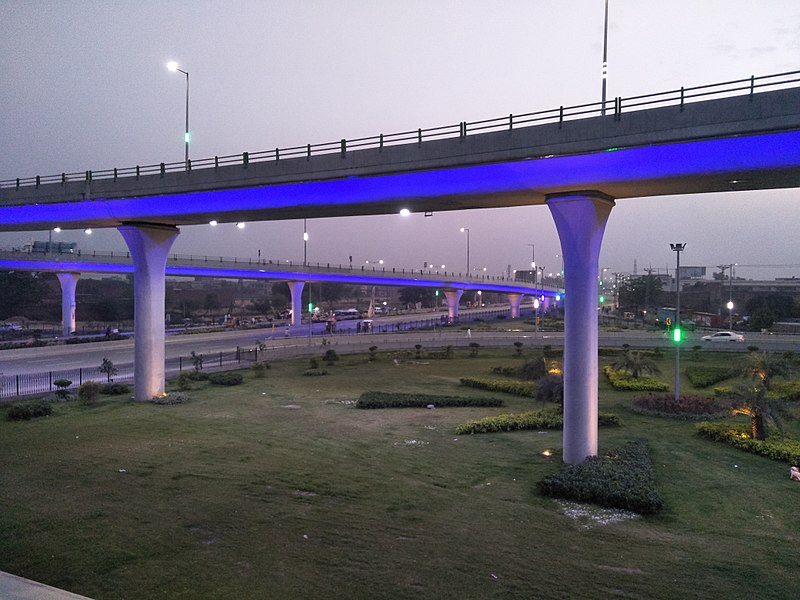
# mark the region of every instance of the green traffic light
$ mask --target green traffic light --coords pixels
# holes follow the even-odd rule
[[[682,340],[682,332],[680,328],[681,327],[676,326],[673,331],[673,341],[676,343],[680,343]]]
[[[311,302],[309,302],[308,305],[308,312],[312,312],[314,307],[314,304]]]
[[[191,133],[189,132],[185,132],[184,136],[184,140],[186,144],[189,144],[191,141]]]
[[[605,299],[603,295],[600,295],[599,298],[599,303],[604,303]]]

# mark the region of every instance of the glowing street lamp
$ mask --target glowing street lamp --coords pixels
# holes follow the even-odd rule
[[[459,231],[463,233],[466,232],[466,273],[468,277],[470,273],[470,229],[465,227],[461,227]]]
[[[189,149],[189,144],[191,140],[191,136],[189,130],[189,73],[186,71],[179,68],[177,61],[169,61],[167,64],[167,70],[174,72],[180,72],[185,75],[186,87],[185,127],[184,141],[185,145],[185,168],[188,172],[189,168],[189,157],[188,153]]]
[[[733,328],[732,313],[734,307],[734,303],[730,300],[729,300],[726,305],[729,310],[729,329],[733,332]]]

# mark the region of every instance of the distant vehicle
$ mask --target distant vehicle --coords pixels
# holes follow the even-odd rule
[[[704,336],[701,338],[703,342],[744,342],[744,336],[730,331],[721,331],[713,334]]]
[[[361,318],[361,314],[359,310],[352,308],[354,309],[338,309],[334,311],[334,317],[338,320],[350,320],[357,319]]]

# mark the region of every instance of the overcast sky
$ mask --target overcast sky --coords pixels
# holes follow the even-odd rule
[[[600,100],[603,21],[603,0],[405,0],[181,1],[0,0],[0,179],[183,160],[184,76],[165,69],[169,59],[190,73],[190,155],[193,159],[422,128],[596,101]],[[610,0],[608,97],[637,95],[800,69],[800,1],[791,0]],[[669,242],[687,242],[682,264],[791,265],[777,270],[738,268],[738,276],[800,276],[800,189],[621,200],[611,213],[599,264],[613,271],[673,267]],[[464,270],[466,241],[459,227],[470,227],[471,265],[495,274],[529,266],[534,243],[537,263],[552,271],[560,269],[560,247],[548,208],[540,206],[416,215],[309,220],[308,260],[337,263],[384,259],[387,265],[419,268],[426,261]],[[262,257],[303,260],[302,221],[251,223],[241,232],[234,225],[183,227],[173,252]],[[125,249],[117,230],[104,230],[89,236],[72,232],[53,234],[57,240],[77,241],[83,249]],[[48,237],[45,233],[0,234],[0,246],[8,247]]]

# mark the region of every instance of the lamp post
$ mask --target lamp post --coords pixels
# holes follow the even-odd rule
[[[306,267],[307,265],[307,244],[309,237],[307,230],[307,221],[305,218],[303,221],[303,235],[304,257],[303,266]]]
[[[536,286],[537,280],[537,272],[535,258],[535,244],[530,243],[532,244],[528,244],[526,245],[532,248],[532,252],[531,269],[533,271],[534,277],[534,286]]]
[[[469,278],[470,272],[470,228],[461,227],[460,232],[466,232],[466,273]]]
[[[734,303],[730,300],[729,300],[726,305],[729,310],[729,328],[732,332],[733,331],[733,327],[732,312],[734,307]]]
[[[605,0],[604,36],[603,37],[603,52],[602,75],[602,96],[601,115],[605,115],[606,109],[606,90],[607,74],[608,70],[607,65],[607,54],[608,20],[608,0]]]
[[[171,61],[166,64],[169,71],[176,72],[180,72],[185,75],[186,87],[185,127],[184,139],[185,151],[185,168],[188,172],[190,168],[189,163],[189,145],[191,138],[189,131],[189,73],[186,71],[179,68],[178,63],[174,61]]]
[[[686,243],[671,243],[670,246],[672,250],[676,252],[677,261],[676,268],[676,304],[675,327],[676,334],[673,339],[676,345],[675,378],[675,400],[678,401],[679,397],[679,393],[680,355],[681,329],[680,306],[680,253],[685,249]]]

